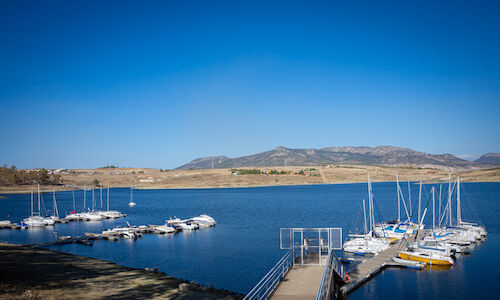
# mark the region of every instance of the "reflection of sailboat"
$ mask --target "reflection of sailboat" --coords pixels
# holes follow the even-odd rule
[[[130,192],[130,200],[129,205],[130,207],[134,207],[136,204],[133,200],[133,187],[131,187],[130,190],[131,194]]]

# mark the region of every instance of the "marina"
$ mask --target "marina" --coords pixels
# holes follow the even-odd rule
[[[418,209],[418,218],[416,224],[412,219],[414,208],[411,203],[410,183],[408,183],[408,204],[406,203],[399,184],[399,180],[396,180],[398,220],[388,223],[381,222],[375,225],[374,199],[370,179],[368,175],[368,216],[366,212],[366,204],[364,198],[362,203],[364,226],[364,235],[348,235],[352,238],[342,246],[342,228],[281,228],[280,233],[280,249],[291,249],[262,279],[247,295],[244,299],[332,299],[348,294],[373,277],[386,267],[404,267],[410,269],[420,270],[426,267],[433,268],[449,268],[454,264],[455,256],[467,252],[463,247],[485,240],[487,233],[485,227],[475,223],[462,221],[460,178],[452,187],[451,176],[448,181],[448,191],[446,204],[441,207],[441,193],[438,200],[440,204],[437,210],[440,217],[436,227],[435,189],[433,185],[425,207],[421,212],[422,198],[422,182],[419,186]],[[362,256],[367,254],[374,255],[347,271],[343,264],[343,260],[337,257],[335,250]],[[429,231],[425,229],[424,220],[432,198],[432,225]],[[453,195],[455,189],[456,216],[452,215]],[[401,220],[401,203],[405,210],[407,219]],[[441,227],[441,222],[447,216],[450,226]],[[386,229],[393,235],[385,235]],[[380,230],[377,235],[376,228]]]
[[[169,194],[176,193],[183,196],[176,202],[169,202],[170,209],[162,211],[159,207],[153,210],[159,213],[149,213],[152,210],[148,210],[148,214],[141,218],[137,218],[137,214],[142,214],[141,210],[144,205],[150,205],[155,202],[141,200],[147,195],[148,199],[154,195],[163,195],[163,193],[159,193],[152,191],[144,191],[138,192],[137,198],[137,206],[133,208],[126,208],[122,205],[128,206],[130,195],[130,190],[124,189],[113,189],[112,194],[117,195],[116,198],[117,207],[109,208],[121,211],[127,215],[123,221],[114,219],[106,219],[96,222],[69,222],[65,224],[57,223],[53,226],[44,227],[39,229],[33,228],[27,228],[27,230],[1,230],[0,233],[14,232],[23,233],[25,235],[34,237],[39,235],[48,236],[42,241],[33,240],[30,245],[46,247],[52,249],[67,249],[73,252],[88,256],[98,255],[97,257],[112,259],[106,254],[108,251],[104,249],[114,249],[115,253],[119,253],[126,249],[138,249],[134,251],[145,251],[142,245],[149,247],[160,247],[163,243],[168,242],[172,247],[170,251],[176,251],[177,248],[183,249],[184,254],[177,254],[176,257],[180,257],[182,262],[188,260],[193,261],[197,261],[194,256],[187,254],[196,253],[192,250],[206,248],[207,244],[211,249],[220,249],[218,251],[227,252],[227,249],[221,249],[216,245],[222,242],[226,239],[218,239],[216,244],[208,243],[203,237],[199,244],[196,240],[205,236],[212,236],[213,234],[224,233],[223,236],[232,235],[231,240],[234,241],[237,233],[242,232],[247,232],[245,235],[257,236],[266,230],[258,226],[252,231],[253,235],[246,230],[242,219],[240,227],[234,228],[229,232],[225,230],[228,217],[219,212],[209,211],[211,215],[218,216],[217,219],[221,219],[222,225],[217,224],[217,226],[210,230],[188,230],[181,234],[162,234],[156,231],[173,219],[173,223],[195,218],[175,218],[177,217],[167,218],[164,217],[167,211],[174,209],[170,214],[188,215],[194,212],[206,211],[203,207],[207,201],[213,205],[219,201],[214,198],[227,197],[229,201],[234,201],[235,197],[237,198],[239,194],[245,195],[245,199],[249,198],[249,194],[243,192],[248,190],[232,189],[234,190],[212,191],[214,199],[209,197],[212,194],[201,191],[175,191],[169,192]],[[374,256],[369,254],[363,256],[353,253],[349,256],[342,255],[342,247],[339,245],[340,250],[333,250],[339,262],[340,260],[351,263],[343,263],[345,272],[347,272],[350,278],[350,284],[362,279],[357,284],[351,284],[347,290],[347,282],[343,283],[339,280],[341,276],[333,275],[337,278],[338,292],[347,291],[349,297],[363,291],[365,284],[372,284],[380,281],[376,275],[387,269],[402,270],[408,270],[412,272],[423,269],[408,264],[408,262],[398,262],[391,260],[386,260],[383,264],[379,264],[378,271],[371,272],[362,280],[364,269],[371,264],[375,264],[375,260],[370,262],[371,258],[382,258],[382,253]],[[302,266],[296,263],[289,269],[295,271],[291,273],[285,272],[285,281],[288,284],[277,288],[274,295],[278,295],[277,293],[284,295],[290,295],[294,291],[285,289],[287,287],[298,286],[295,284],[290,284],[292,279],[297,280],[304,277],[301,274],[301,269],[318,270],[318,268],[322,270],[320,278],[312,276],[305,276],[311,279],[309,286],[310,291],[316,289],[317,293],[324,274],[325,265],[328,260],[328,251],[324,250],[321,256],[315,255],[316,259],[321,258],[321,267],[318,262],[316,266]],[[131,224],[137,224],[137,233],[142,236],[135,242],[130,242],[135,239],[124,238],[113,233],[108,236],[108,242],[103,231],[110,230],[119,227],[131,227],[126,223],[127,221]],[[380,186],[384,187],[384,184],[374,184],[376,200],[374,206],[382,207],[382,213],[391,209],[393,210],[396,202],[385,209],[379,195],[385,189],[388,196],[393,195],[392,190],[395,190],[394,183],[385,185],[388,188],[381,188]],[[67,209],[68,206],[72,207],[72,196],[71,192],[56,193],[59,206]],[[185,209],[185,205],[181,200],[187,195],[192,199],[196,199],[196,194],[203,195],[198,203],[194,208],[189,210]],[[356,210],[357,206],[362,206],[361,201],[357,200],[351,202],[359,205],[354,206],[354,211],[349,213],[350,219],[339,223],[344,229],[349,228],[356,216]],[[330,188],[340,188],[337,186],[332,186],[330,187],[313,187],[317,191],[325,190],[319,196],[325,199],[331,194],[336,196],[336,192]],[[313,188],[294,188],[288,187],[286,188],[277,188],[269,189],[282,193],[289,190],[292,196],[302,189],[307,191]],[[141,266],[150,266],[150,264],[138,261],[136,264],[121,260],[122,264],[140,267]],[[276,231],[269,233],[269,241],[268,245],[273,245],[273,240],[276,241]],[[252,281],[248,280],[247,285],[251,287],[246,290],[234,288],[232,289],[247,294],[251,289]],[[225,284],[218,284],[217,287],[228,288],[230,280],[227,276],[224,280]],[[424,237],[429,238],[430,231],[427,228],[427,234],[418,233],[419,239],[423,242]],[[307,245],[310,254],[312,247],[318,247],[312,239]],[[68,237],[72,238],[67,240],[59,240],[54,237],[54,232],[58,232],[61,238]],[[427,224],[432,223],[432,213],[426,216]],[[363,210],[360,211],[361,219],[360,228],[363,232]],[[164,268],[168,274],[172,274],[186,278],[181,273],[173,273]],[[241,278],[233,282],[237,285],[242,283]],[[199,278],[193,272],[188,278]],[[257,189],[251,192],[267,191],[268,189]],[[84,191],[80,191],[77,199],[81,199]],[[242,208],[248,210],[248,206],[242,202]],[[234,272],[234,268],[226,268],[227,272]],[[210,252],[196,252],[197,254],[204,253],[203,258]],[[249,212],[254,216],[259,216],[258,212]],[[257,278],[252,282],[254,284],[263,278]],[[363,185],[364,194],[366,195],[366,184]],[[305,256],[306,260],[312,258],[312,255]],[[348,188],[345,195],[352,194]],[[271,265],[276,263],[277,259],[273,262],[268,260]],[[264,214],[263,220],[270,220]],[[199,280],[206,284],[211,281]],[[410,235],[408,239],[410,245],[412,241]],[[186,270],[184,262],[181,270]],[[114,256],[117,260],[119,263],[121,258]],[[175,262],[172,261],[168,264],[175,265]],[[360,263],[356,265],[356,261],[365,261]],[[318,200],[313,200],[319,203],[325,203]],[[147,225],[155,222],[158,225]],[[139,230],[139,224],[144,224]],[[447,204],[443,200],[443,207]],[[406,243],[405,247],[399,250],[406,250]],[[357,187],[362,185],[354,185],[352,187]],[[366,206],[368,209],[368,201],[366,201]],[[367,210],[367,223],[369,219]],[[454,267],[449,272],[454,272]],[[351,256],[355,260],[349,260]],[[14,237],[11,233],[7,235]],[[208,262],[204,259],[202,263]],[[29,201],[22,202],[29,204]],[[474,253],[471,257],[476,257]],[[230,259],[230,255],[225,256]],[[454,198],[453,203],[457,202]],[[361,196],[367,199],[369,199],[365,196]],[[155,203],[164,203],[158,201]],[[149,224],[148,221],[154,221]],[[326,245],[323,241],[323,247]],[[391,247],[396,245],[392,243]],[[473,250],[467,250],[469,253]],[[417,199],[418,195],[413,198]],[[163,268],[159,265],[160,270]],[[268,268],[264,273],[269,271]],[[168,198],[172,199],[172,195]],[[436,208],[436,216],[438,214]],[[309,223],[313,220],[309,219]],[[358,267],[358,271],[354,270]],[[78,228],[78,231],[73,230]],[[167,239],[162,238],[167,236]],[[344,186],[347,188],[351,186]],[[438,197],[436,197],[437,204]],[[8,236],[4,234],[1,236]],[[429,206],[429,212],[431,207]],[[144,232],[139,231],[144,230]]]

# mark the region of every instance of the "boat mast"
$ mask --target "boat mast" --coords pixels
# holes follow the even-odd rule
[[[400,207],[400,189],[399,184],[398,173],[396,173],[397,185],[397,198],[398,204],[397,202],[398,210],[398,223],[400,220],[400,210],[401,212]]]
[[[131,185],[130,192],[130,202],[133,202],[133,188]]]
[[[413,213],[412,211],[412,207],[411,190],[410,182],[408,179],[408,187],[409,203],[410,221],[411,221],[413,216],[412,213]]]
[[[102,186],[100,186],[100,207],[102,210],[103,206],[102,191]]]
[[[84,212],[86,209],[86,185],[84,185],[84,198],[83,202],[84,206]]]
[[[372,208],[371,191],[371,186],[369,174],[368,175],[368,199],[369,217],[369,225],[370,231],[371,231],[373,227],[372,218]]]
[[[33,191],[31,191],[30,207],[31,211],[31,216],[33,216]]]
[[[461,207],[460,190],[460,180],[458,175],[457,177],[457,226],[460,226],[461,224]]]
[[[55,194],[55,190],[53,190],[53,203],[55,215],[58,219],[59,217],[59,216],[57,204]]]
[[[40,210],[40,185],[38,182],[38,192],[37,190],[38,198],[38,215],[41,215]]]
[[[432,203],[433,209],[432,207],[433,211],[433,231],[435,231],[435,190],[433,185],[431,192],[432,192]]]
[[[75,194],[73,189],[72,192],[73,202],[73,206],[74,210],[72,211],[76,212],[75,198]]]
[[[94,192],[94,188],[92,188],[92,211],[95,211],[95,201]]]
[[[439,196],[438,201],[438,219],[441,220],[441,208],[442,202],[441,204],[442,192],[442,184],[440,184]]]
[[[452,226],[452,216],[451,199],[451,174],[449,174],[449,181],[448,198],[448,212],[449,222],[449,226]]]
[[[109,211],[109,187],[108,185],[107,192],[107,211]]]
[[[421,213],[421,202],[422,186],[422,181],[420,181],[419,191],[418,208],[418,218],[420,221]]]
[[[365,200],[363,197],[363,204],[364,220],[364,233],[366,236],[368,232],[367,229],[367,224],[366,213]]]

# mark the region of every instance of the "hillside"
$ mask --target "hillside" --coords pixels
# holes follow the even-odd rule
[[[264,167],[275,166],[314,166],[332,164],[371,165],[388,166],[410,166],[444,168],[471,168],[480,166],[477,163],[461,159],[449,154],[436,155],[415,151],[411,149],[389,146],[380,146],[376,147],[331,147],[320,149],[291,149],[283,147],[278,147],[272,150],[257,154],[234,158],[229,158],[225,156],[219,156],[199,158],[179,167],[178,169],[196,169],[219,168],[234,168],[256,166]]]
[[[500,154],[498,153],[489,153],[482,155],[480,158],[474,161],[475,162],[479,164],[494,165],[500,165]]]

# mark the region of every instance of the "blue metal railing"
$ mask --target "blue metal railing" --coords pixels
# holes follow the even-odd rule
[[[270,294],[271,294],[280,282],[282,278],[286,275],[288,271],[293,264],[296,257],[292,247],[280,260],[259,282],[243,299],[246,300],[255,299],[259,300],[264,299],[268,299]]]
[[[316,300],[323,300],[332,299],[331,293],[332,291],[332,284],[334,284],[334,278],[331,278],[335,275],[333,274],[334,270],[343,280],[345,277],[345,271],[343,266],[336,256],[333,251],[330,251],[329,255],[328,255],[324,270],[317,294]]]

